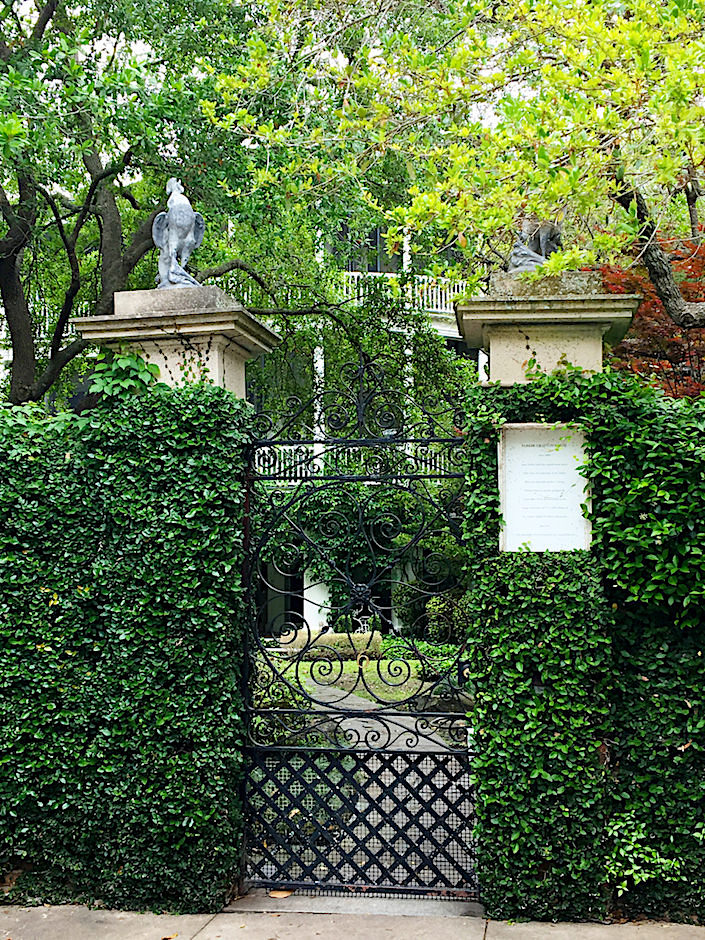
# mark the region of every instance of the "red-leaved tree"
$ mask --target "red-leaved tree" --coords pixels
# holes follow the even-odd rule
[[[653,284],[644,268],[639,266],[627,269],[608,266],[602,268],[603,281],[606,291],[613,293],[638,293],[644,297],[625,339],[614,348],[612,362],[615,367],[630,370],[652,378],[670,395],[676,397],[694,397],[705,391],[705,328],[682,329],[666,312]],[[668,251],[674,274],[684,300],[688,302],[705,302],[705,244],[690,241],[679,244],[675,250]]]

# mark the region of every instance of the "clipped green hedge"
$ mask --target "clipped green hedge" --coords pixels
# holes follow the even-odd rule
[[[372,660],[379,660],[382,656],[381,634],[377,632],[353,633],[347,634],[328,632],[311,635],[308,630],[302,630],[293,638],[283,636],[281,648],[284,654],[303,662],[327,661],[337,663],[357,660],[361,654]]]
[[[467,436],[468,484],[466,511],[470,589],[467,599],[475,702],[477,806],[481,885],[489,914],[501,918],[598,918],[616,912],[705,921],[705,607],[705,400],[675,401],[635,379],[610,373],[589,377],[570,371],[521,386],[475,388],[470,393]],[[587,434],[587,466],[592,498],[593,545],[590,552],[498,554],[499,500],[497,485],[497,439],[503,422],[576,422]]]
[[[605,894],[604,861],[606,821],[604,744],[608,731],[611,641],[611,618],[594,565],[586,552],[569,553],[513,553],[486,564],[465,599],[471,626],[467,650],[474,718],[478,861],[483,899],[490,913],[535,919],[601,918],[604,914]]]
[[[4,900],[79,901],[118,907],[198,911],[219,909],[239,871],[242,811],[239,796],[243,736],[239,674],[243,647],[241,601],[243,441],[250,421],[248,407],[220,388],[192,386],[174,390],[156,386],[149,394],[94,411],[87,417],[43,418],[31,409],[4,409],[0,414],[0,565],[2,572],[0,611],[0,864],[16,883]]]

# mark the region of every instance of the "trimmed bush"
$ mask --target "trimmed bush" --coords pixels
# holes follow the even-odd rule
[[[481,887],[490,915],[507,918],[596,918],[615,911],[676,919],[702,920],[705,898],[705,612],[705,400],[675,401],[637,380],[608,372],[588,378],[571,370],[521,386],[471,389],[466,454],[468,473],[466,508],[469,637],[475,705],[477,811]],[[591,485],[593,544],[590,552],[498,554],[499,496],[497,485],[497,439],[501,425],[506,422],[578,422],[588,435],[585,474]]]
[[[381,634],[377,632],[355,633],[346,634],[327,631],[312,635],[307,631],[301,631],[294,637],[284,636],[280,644],[284,654],[299,658],[303,661],[354,661],[362,654],[372,660],[379,660],[382,656]]]
[[[6,900],[101,903],[113,907],[202,911],[219,909],[239,872],[242,811],[239,794],[243,736],[239,677],[243,648],[241,564],[243,443],[249,423],[248,407],[220,388],[190,386],[173,391],[159,386],[145,396],[107,406],[85,417],[46,418],[30,408],[0,411],[0,562],[4,587],[0,599],[0,680],[0,863],[16,882]]]

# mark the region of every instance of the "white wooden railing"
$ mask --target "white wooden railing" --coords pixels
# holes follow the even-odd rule
[[[467,288],[467,281],[424,275],[415,275],[412,284],[419,304],[422,309],[429,313],[454,314],[453,301],[463,294]],[[345,272],[343,275],[346,295],[353,297],[355,301],[360,302],[364,299],[365,284],[369,278],[377,278],[398,279],[398,275],[382,273]]]
[[[453,302],[467,290],[467,281],[423,275],[417,275],[407,288],[415,291],[417,301],[422,309],[429,313],[452,315],[454,311]],[[224,277],[217,283],[221,288],[231,293],[246,306],[263,307],[273,307],[273,302],[253,280],[239,276],[235,278]],[[367,284],[370,278],[384,278],[397,281],[399,275],[384,273],[343,272],[338,300],[350,299],[359,304],[363,301]],[[278,301],[287,307],[308,306],[314,301],[309,291],[299,286],[278,292]]]

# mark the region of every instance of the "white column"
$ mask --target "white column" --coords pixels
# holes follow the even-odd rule
[[[406,272],[410,270],[411,266],[411,236],[407,229],[403,235],[402,256],[402,270]]]
[[[328,613],[330,609],[330,593],[327,585],[319,579],[310,571],[306,571],[304,575],[303,608],[304,619],[313,635],[326,627]]]

